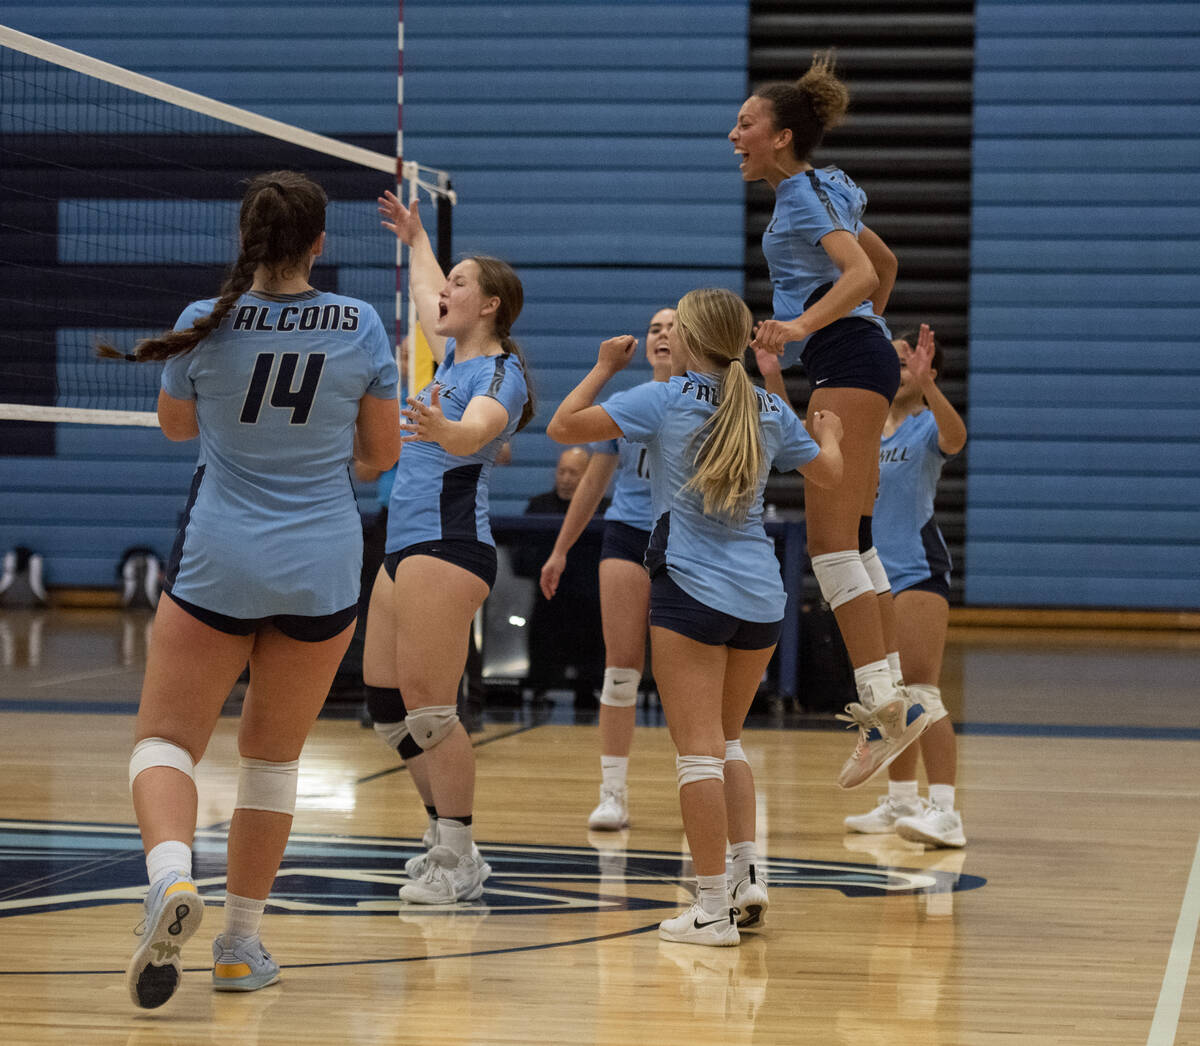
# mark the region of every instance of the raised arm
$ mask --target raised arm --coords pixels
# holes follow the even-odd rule
[[[936,384],[937,372],[931,367],[935,346],[934,332],[927,325],[922,323],[917,344],[904,363],[919,386],[937,425],[939,450],[948,455],[957,454],[964,447],[967,440],[967,428],[961,416]]]
[[[570,501],[551,553],[541,568],[540,585],[544,598],[553,599],[566,564],[567,554],[593,517],[603,498],[617,466],[618,455],[604,453],[593,453],[585,471]]]
[[[593,404],[606,383],[629,363],[638,342],[630,334],[609,339],[601,344],[596,364],[580,383],[564,398],[547,426],[547,434],[557,442],[566,444],[594,442],[617,437],[624,434],[603,408]]]
[[[444,358],[446,338],[434,334],[434,327],[439,315],[438,297],[446,278],[440,266],[428,235],[424,229],[419,214],[419,201],[415,196],[406,208],[390,190],[377,199],[379,212],[383,217],[381,224],[392,232],[411,249],[410,278],[420,324],[435,361],[440,364]]]

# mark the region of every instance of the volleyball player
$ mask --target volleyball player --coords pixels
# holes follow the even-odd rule
[[[822,595],[834,612],[852,663],[859,700],[848,705],[846,718],[859,730],[857,745],[837,777],[845,789],[862,784],[920,736],[929,719],[903,688],[897,656],[889,660],[883,615],[890,612],[887,578],[872,543],[871,526],[882,427],[900,379],[898,362],[881,315],[895,279],[897,261],[880,238],[861,222],[867,197],[839,168],[814,169],[810,157],[826,130],[840,122],[849,104],[848,91],[833,73],[832,53],[823,53],[799,81],[771,83],[759,88],[742,106],[730,137],[745,181],[765,180],[776,192],[776,207],[762,241],[774,285],[774,317],[756,328],[754,345],[793,361],[798,352],[813,388],[807,415],[810,421],[818,411],[833,411],[842,419],[845,479],[838,487],[824,488],[807,478],[804,486],[809,554]]]
[[[405,452],[399,462],[389,504],[386,554],[369,606],[363,661],[368,708],[376,731],[405,761],[431,818],[426,840],[431,849],[405,864],[411,881],[400,888],[400,899],[420,905],[478,899],[490,870],[472,840],[475,769],[474,751],[455,707],[473,620],[494,582],[498,563],[488,517],[488,482],[497,454],[534,413],[523,357],[510,332],[524,302],[521,283],[509,265],[490,257],[468,257],[444,275],[420,219],[416,200],[407,208],[390,191],[378,200],[383,223],[411,249],[411,278],[418,316],[438,366],[432,382],[408,401]]]
[[[939,681],[948,622],[950,557],[934,516],[934,498],[944,462],[962,450],[968,436],[964,421],[935,383],[942,366],[941,353],[927,324],[918,331],[901,335],[894,343],[901,365],[901,385],[889,411],[880,452],[880,478],[874,528],[876,546],[891,583],[896,612],[899,651],[906,687],[915,692],[932,720],[918,743],[929,783],[928,800],[919,798],[916,768],[918,746],[911,746],[888,766],[888,793],[870,813],[844,818],[847,829],[864,833],[896,832],[904,838],[936,847],[960,847],[966,844],[961,815],[955,808],[957,749],[954,729],[941,700]]]
[[[693,290],[679,301],[670,340],[674,377],[667,383],[649,382],[593,405],[606,382],[631,360],[637,340],[628,335],[603,342],[594,369],[563,401],[546,431],[559,442],[623,438],[648,444],[655,523],[645,559],[651,576],[650,629],[655,678],[677,753],[677,775],[682,816],[697,877],[698,899],[686,912],[660,923],[660,938],[678,942],[720,946],[738,944],[740,927],[761,925],[768,899],[755,851],[755,804],[753,775],[740,743],[743,722],[779,636],[786,599],[773,546],[764,529],[762,494],[769,468],[800,469],[813,483],[836,484],[841,478],[840,422],[832,412],[816,411],[810,422],[813,438],[783,401],[752,386],[742,361],[752,330],[751,314],[740,298],[725,289]],[[734,859],[726,875],[726,841]]]
[[[224,930],[213,943],[215,989],[249,992],[277,981],[280,967],[260,943],[261,917],[289,835],[295,805],[299,753],[325,698],[354,631],[361,565],[362,527],[349,472],[352,455],[378,469],[390,468],[400,450],[396,365],[381,320],[366,302],[315,290],[309,283],[311,267],[324,246],[326,197],[319,185],[294,172],[276,171],[251,180],[240,211],[241,250],[218,297],[187,306],[172,332],[140,342],[131,360],[165,360],[157,413],[169,440],[201,439],[198,465],[156,613],[135,731],[129,776],[150,882],[140,940],[127,971],[127,987],[136,1006],[159,1007],[176,991],[181,975],[181,947],[200,925],[204,905],[192,879],[192,847],[198,804],[194,775],[227,697],[248,662],[251,670],[239,727],[240,785],[229,832]]]
[[[638,690],[644,664],[650,582],[643,563],[653,521],[647,448],[620,438],[593,443],[593,454],[570,503],[552,551],[541,570],[540,585],[545,598],[552,600],[565,567],[567,555],[595,512],[615,474],[612,501],[606,512],[599,571],[601,613],[606,665],[600,700],[601,783],[600,801],[588,818],[589,830],[616,831],[629,826],[627,772],[634,731]],[[652,315],[645,338],[645,353],[654,371],[654,381],[668,381],[671,371],[669,335],[675,321],[675,309],[663,307]]]

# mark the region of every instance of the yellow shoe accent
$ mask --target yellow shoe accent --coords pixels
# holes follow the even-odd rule
[[[215,964],[213,974],[215,978],[229,979],[249,976],[251,972],[250,965],[243,963],[235,964]]]

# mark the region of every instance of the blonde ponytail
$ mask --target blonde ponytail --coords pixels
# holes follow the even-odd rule
[[[711,288],[689,292],[678,304],[675,324],[694,358],[723,373],[716,410],[692,438],[701,442],[694,459],[695,472],[684,487],[701,494],[704,512],[740,522],[745,519],[756,498],[764,461],[757,392],[745,369],[743,359],[752,331],[752,315],[740,297],[725,289]]]

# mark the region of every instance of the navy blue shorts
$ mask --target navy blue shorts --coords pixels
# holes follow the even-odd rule
[[[862,388],[882,394],[890,405],[900,385],[900,364],[895,348],[876,323],[859,317],[845,317],[816,332],[806,344],[801,360],[814,391],[820,388]]]
[[[745,621],[706,606],[689,595],[670,578],[668,571],[664,568],[651,579],[650,624],[665,628],[706,645],[722,645],[741,650],[758,650],[774,646],[778,641],[782,627],[782,620],[766,623]]]
[[[399,551],[386,553],[384,566],[390,578],[394,581],[398,564],[402,559],[416,555],[429,556],[458,566],[481,578],[490,589],[494,586],[497,570],[497,553],[493,545],[470,539],[440,539],[411,545]]]
[[[236,636],[247,636],[255,633],[265,626],[272,626],[289,638],[304,642],[321,642],[333,638],[355,621],[358,609],[357,603],[333,614],[313,616],[293,615],[274,615],[247,619],[232,617],[194,605],[168,592],[170,599],[191,616],[212,628],[223,633]]]
[[[915,591],[930,592],[940,596],[949,602],[950,592],[949,585],[944,576],[940,575],[933,575],[929,577],[898,590],[893,590],[893,597],[904,591]]]
[[[605,522],[600,559],[621,559],[633,562],[640,566],[644,566],[645,553],[650,537],[651,532],[614,520]]]

